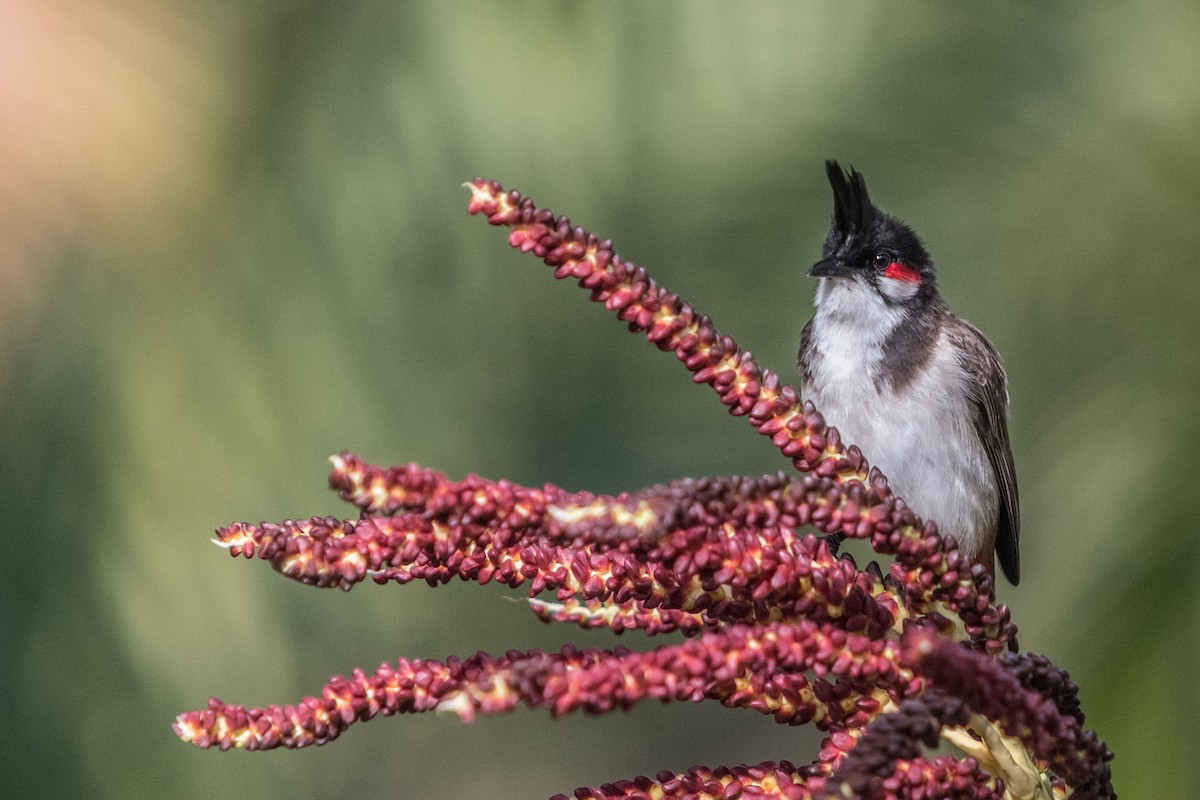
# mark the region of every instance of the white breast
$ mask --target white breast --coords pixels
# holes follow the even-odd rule
[[[942,532],[955,535],[962,549],[974,558],[990,547],[995,534],[998,497],[991,465],[975,430],[967,393],[967,377],[944,333],[935,344],[931,358],[918,375],[898,393],[877,378],[885,342],[897,325],[903,324],[904,312],[885,303],[870,287],[857,281],[823,279],[817,295],[817,311],[810,338],[817,348],[809,363],[810,377],[803,386],[804,394],[842,434],[843,441],[859,445],[869,462],[882,469],[894,491],[920,516],[937,522]]]

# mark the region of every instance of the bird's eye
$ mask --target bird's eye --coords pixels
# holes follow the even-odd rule
[[[893,258],[889,253],[881,251],[875,254],[873,260],[874,266],[879,269],[884,269],[892,262]]]

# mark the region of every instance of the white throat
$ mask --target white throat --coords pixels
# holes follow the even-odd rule
[[[814,324],[820,338],[822,368],[838,374],[824,376],[820,383],[827,386],[836,385],[854,376],[873,375],[882,356],[884,343],[905,318],[905,311],[886,302],[877,291],[861,279],[821,278],[814,299],[816,310]]]

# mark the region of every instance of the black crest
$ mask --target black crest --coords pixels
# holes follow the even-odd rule
[[[852,168],[847,174],[835,160],[826,160],[827,175],[834,194],[835,208],[834,225],[843,239],[860,233],[869,228],[877,212],[870,199],[863,175]]]

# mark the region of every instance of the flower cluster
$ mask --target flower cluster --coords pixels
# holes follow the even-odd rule
[[[327,743],[355,722],[402,712],[451,710],[467,721],[526,704],[560,715],[579,710],[598,714],[646,700],[701,702],[756,709],[787,725],[812,724],[829,735],[813,763],[801,767],[785,762],[660,774],[576,791],[576,798],[805,798],[835,795],[871,798],[1113,798],[1106,746],[1084,726],[1075,684],[1044,657],[1019,654],[1008,608],[995,602],[993,578],[985,566],[967,561],[933,523],[918,519],[854,445],[847,446],[816,409],[694,309],[593,235],[491,181],[472,181],[469,211],[509,230],[509,245],[542,258],[558,278],[572,278],[634,331],[673,355],[735,415],[742,416],[791,460],[796,471],[765,476],[688,479],[616,496],[521,486],[471,475],[458,482],[414,464],[388,468],[370,465],[348,452],[334,457],[330,486],[360,510],[357,519],[316,518],[220,528],[215,541],[235,556],[267,560],[280,574],[308,584],[349,589],[363,581],[445,583],[453,578],[527,588],[533,611],[545,620],[658,634],[678,630],[686,638],[645,652],[572,648],[384,664],[371,675],[356,669],[294,705],[248,708],[212,699],[206,708],[177,716],[176,735],[202,748],[253,750]],[[840,537],[859,537],[893,560],[886,574],[874,561],[862,569],[830,545]],[[943,739],[961,749],[963,756],[926,754]]]

